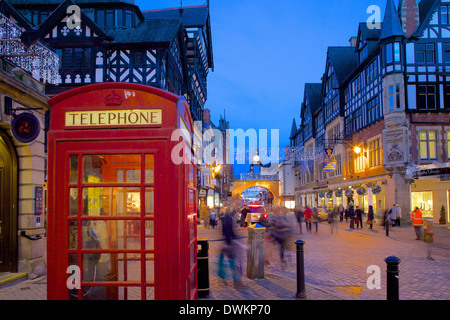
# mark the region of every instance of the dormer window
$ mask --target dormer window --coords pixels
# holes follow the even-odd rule
[[[360,63],[364,61],[368,56],[368,47],[366,44],[363,49],[360,52]]]
[[[132,10],[124,10],[120,9],[100,10],[100,9],[96,11],[96,24],[101,27],[106,26],[129,27],[133,27],[133,14]]]

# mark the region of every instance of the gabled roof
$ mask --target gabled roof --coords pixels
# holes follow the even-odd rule
[[[114,39],[114,43],[143,43],[147,42],[160,43],[167,42],[169,43],[176,39],[181,27],[181,19],[147,19],[140,22],[136,27],[123,30],[113,31],[108,32]]]
[[[422,0],[419,4],[419,25],[415,32],[414,32],[413,36],[417,37],[421,37],[423,33],[424,30],[428,24],[432,17],[435,11],[437,6],[440,2],[440,0]]]
[[[366,22],[361,22],[360,24],[359,22],[358,33],[358,42],[359,40],[359,36],[362,35],[365,40],[368,41],[378,41],[380,38],[381,33],[381,29],[376,28],[370,29],[368,27]]]
[[[306,83],[305,86],[305,93],[307,96],[309,100],[309,102],[312,108],[312,110],[311,110],[313,114],[320,108],[322,101],[322,84],[320,83]]]
[[[297,133],[298,129],[295,118],[293,118],[293,120],[291,130],[290,139],[292,139]]]
[[[381,31],[380,41],[391,37],[404,36],[403,30],[401,25],[397,11],[393,0],[387,0],[386,8],[385,10],[385,14]]]
[[[143,16],[147,19],[158,18],[169,18],[167,19],[182,18],[182,23],[185,28],[201,28],[206,27],[206,36],[208,40],[208,46],[206,49],[208,53],[207,57],[208,61],[208,66],[214,71],[214,65],[212,45],[212,39],[210,23],[209,11],[209,7],[205,5],[201,6],[193,6],[187,7],[166,9],[154,10],[142,11]]]
[[[190,7],[176,8],[156,10],[142,11],[143,14],[146,19],[161,18],[166,18],[171,19],[178,18],[182,18],[183,25],[186,27],[202,27],[206,25],[209,13],[208,7],[204,6],[194,6]],[[180,9],[182,11],[180,14]]]
[[[76,4],[70,0],[65,0],[53,11],[41,25],[33,30],[22,33],[21,39],[24,44],[28,45],[33,43],[37,41],[44,36],[53,29],[55,25],[56,25],[66,17],[67,17],[67,8],[71,5]],[[93,32],[103,39],[111,40],[111,38],[101,29],[81,10],[81,21],[90,27]]]
[[[313,115],[320,109],[322,102],[322,83],[305,83],[304,90],[304,95],[300,115],[302,122],[304,117],[306,105],[305,103],[307,98],[309,102],[309,106],[311,113],[311,115]]]
[[[344,47],[328,47],[328,55],[334,67],[336,75],[337,80],[340,86],[344,82],[348,75],[357,67],[359,62],[358,59],[358,55],[355,51],[355,48],[351,46]]]
[[[10,1],[1,0],[0,3],[0,12],[7,16],[11,16],[12,17],[16,20],[18,24],[26,30],[31,30],[33,26],[29,23],[30,22],[12,6],[9,2]]]

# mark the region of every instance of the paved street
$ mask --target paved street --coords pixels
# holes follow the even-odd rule
[[[217,266],[219,251],[223,243],[220,225],[215,229],[206,229],[202,226],[198,226],[198,236],[209,239],[210,249],[209,263],[210,269],[210,295],[202,300],[296,300],[296,271],[295,240],[300,239],[304,240],[305,275],[307,300],[386,300],[386,264],[383,259],[393,254],[402,260],[399,266],[400,300],[450,300],[450,233],[449,226],[436,226],[435,242],[429,246],[433,260],[427,259],[427,244],[421,241],[416,241],[412,227],[404,226],[391,229],[388,238],[381,226],[375,225],[374,230],[362,229],[349,230],[347,223],[338,223],[338,229],[331,235],[328,223],[320,223],[318,233],[306,233],[303,226],[303,235],[299,234],[298,225],[292,220],[293,232],[289,241],[289,250],[286,255],[288,263],[283,267],[279,261],[277,248],[266,247],[270,255],[270,266],[265,268],[265,278],[252,280],[246,277],[245,265],[242,279],[244,286],[236,289],[231,278],[224,283],[217,275]],[[28,280],[7,288],[0,289],[0,300],[46,300],[46,276],[32,280]],[[367,268],[373,264],[381,269],[381,289],[367,289],[367,281],[371,274],[367,273]],[[245,247],[247,241],[247,230],[240,228],[236,233]]]

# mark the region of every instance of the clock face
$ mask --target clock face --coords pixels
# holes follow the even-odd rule
[[[14,137],[18,141],[23,143],[27,143],[32,141],[36,139],[39,134],[40,130],[40,123],[36,116],[30,113],[22,113],[16,117],[12,122],[11,130]]]

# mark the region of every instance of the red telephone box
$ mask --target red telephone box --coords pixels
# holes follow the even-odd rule
[[[49,100],[52,110],[48,137],[48,299],[117,300],[151,300],[155,299],[174,300],[197,299],[197,268],[196,173],[190,140],[194,128],[186,99],[155,88],[141,85],[121,83],[103,83],[81,87],[61,94]],[[173,139],[172,135],[176,129],[183,129],[186,139]],[[186,155],[181,163],[176,156]]]

